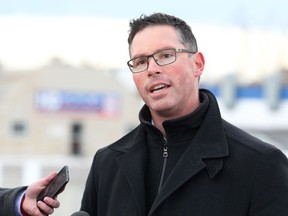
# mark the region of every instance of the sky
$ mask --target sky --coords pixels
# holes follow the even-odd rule
[[[129,58],[127,44],[128,21],[138,17],[142,14],[150,14],[154,12],[163,12],[182,18],[190,25],[197,38],[199,47],[204,52],[206,61],[205,72],[207,77],[214,79],[232,71],[241,70],[244,79],[253,81],[265,73],[271,73],[284,61],[287,68],[288,50],[288,0],[282,0],[159,0],[132,1],[128,0],[46,0],[0,0],[0,66],[10,69],[29,68],[45,64],[53,57],[59,57],[66,62],[78,65],[86,62],[120,67],[127,71],[126,62]],[[249,36],[243,34],[243,30],[250,32]]]
[[[229,25],[238,25],[246,27],[275,28],[287,31],[288,25],[288,17],[287,12],[288,4],[288,0],[199,0],[144,0],[140,1],[134,0],[106,0],[102,1],[96,0],[8,0],[0,0],[0,15],[28,15],[55,16],[85,16],[117,18],[131,19],[137,17],[141,14],[149,14],[155,12],[163,12],[168,13],[196,22]]]
[[[205,56],[206,61],[204,79],[217,80],[223,74],[242,71],[240,75],[241,79],[248,83],[253,83],[278,70],[281,64],[288,68],[288,0],[141,0],[43,0],[0,0],[0,73],[2,64],[7,68],[16,69],[46,64],[47,58],[60,56],[74,63],[79,63],[83,60],[93,62],[108,61],[107,64],[124,65],[125,69],[120,74],[125,82],[134,89],[130,72],[127,67],[126,62],[128,58],[127,40],[128,20],[137,18],[142,14],[150,14],[154,12],[162,12],[174,15],[185,20],[189,24],[193,24],[192,29],[196,29],[196,37]],[[97,18],[120,20],[113,23],[102,22]],[[218,27],[210,29],[198,27],[203,24]],[[70,19],[53,19],[56,17],[73,17]],[[242,120],[247,119],[237,113],[237,117]],[[281,119],[273,117],[274,121],[280,123]],[[243,34],[243,29],[247,30],[249,34]],[[279,118],[285,119],[281,113]],[[261,111],[257,113],[263,116]]]

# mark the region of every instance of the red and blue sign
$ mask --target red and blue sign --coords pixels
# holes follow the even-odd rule
[[[36,92],[35,99],[35,104],[38,111],[43,112],[55,113],[64,112],[91,113],[95,113],[107,116],[115,116],[119,114],[120,104],[120,97],[118,93],[112,92],[84,92],[76,91],[54,90],[41,90]]]

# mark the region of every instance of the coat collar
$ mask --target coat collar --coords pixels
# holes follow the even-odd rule
[[[196,122],[199,122],[199,115],[204,117],[200,117],[202,122],[198,129],[198,130],[193,139],[187,149],[195,151],[195,156],[197,155],[198,158],[205,159],[217,158],[227,156],[229,152],[225,134],[223,127],[219,108],[216,99],[213,94],[209,91],[201,88],[200,93],[200,98],[206,98],[202,100],[206,103],[200,107],[203,109],[205,109],[204,116],[202,111],[197,109],[192,113],[186,116],[175,119],[165,121],[163,124],[167,132],[168,136],[173,137],[177,132],[176,139],[184,139],[189,138],[189,130],[191,131],[194,127],[198,127]],[[155,137],[160,136],[161,132],[157,129],[151,124],[151,116],[148,107],[144,105],[140,113],[139,117],[141,122],[141,126],[145,128],[150,134],[153,133]]]
[[[223,165],[223,157],[229,156],[228,146],[222,124],[222,121],[216,100],[212,94],[208,91],[202,91],[208,95],[210,103],[206,116],[192,142],[188,147],[172,172],[164,184],[163,189],[158,196],[152,206],[150,212],[153,212],[160,204],[162,202],[179,187],[198,173],[202,170],[206,168],[208,175],[211,179],[216,176],[218,172],[222,169]]]
[[[206,168],[208,174],[211,179],[223,168],[223,158],[229,155],[228,147],[217,102],[212,93],[207,90],[201,90],[201,93],[207,95],[209,99],[209,107],[205,117],[192,142],[183,154],[163,186],[163,189],[157,197],[151,208],[150,213],[154,211],[160,204],[162,202],[179,187],[202,170]],[[137,128],[110,147],[111,149],[123,152],[121,156],[116,159],[120,167],[123,171],[132,190],[140,212],[145,212],[145,176],[146,156],[147,152],[145,147],[147,134],[142,124],[140,124]]]

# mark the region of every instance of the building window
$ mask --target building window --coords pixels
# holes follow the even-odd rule
[[[78,122],[74,123],[73,123],[71,127],[71,131],[72,145],[72,154],[75,155],[81,155],[82,153],[82,141],[83,125],[80,123],[76,123]]]
[[[11,130],[13,135],[18,136],[22,136],[26,134],[27,128],[25,123],[21,121],[17,121],[13,123],[12,122]]]

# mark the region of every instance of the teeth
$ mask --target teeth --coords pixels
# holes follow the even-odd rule
[[[165,87],[165,85],[161,84],[163,85],[158,85],[153,88],[154,92],[156,90],[158,90]]]
[[[161,84],[156,86],[155,86],[152,91],[153,92],[157,91],[161,89],[165,88],[165,85]]]

